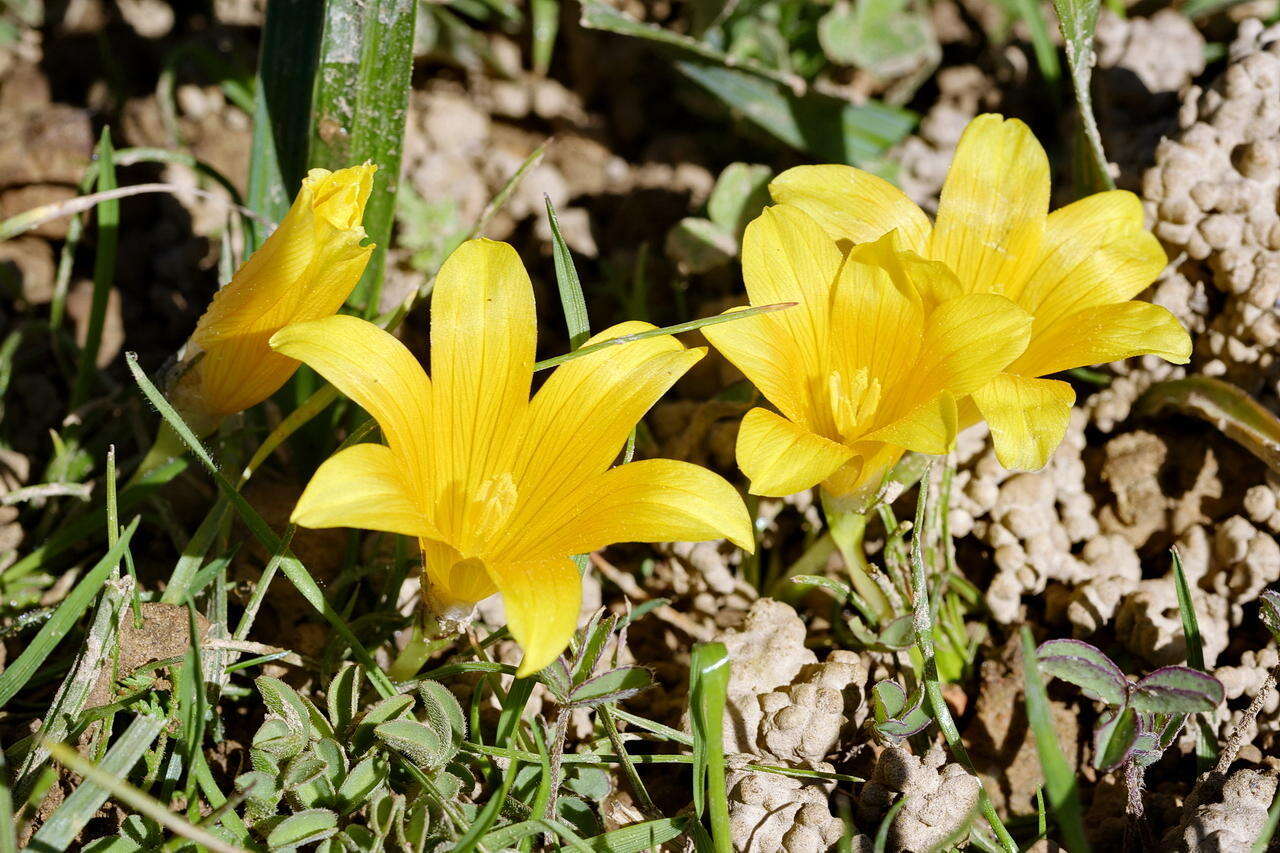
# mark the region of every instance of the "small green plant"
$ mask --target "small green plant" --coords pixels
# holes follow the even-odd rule
[[[918,689],[909,694],[896,681],[882,680],[873,686],[871,695],[873,716],[871,723],[872,730],[883,739],[891,743],[897,743],[923,731],[932,720],[924,706],[924,693]]]
[[[329,683],[324,712],[284,682],[267,676],[258,677],[256,687],[270,713],[255,734],[249,751],[253,769],[236,778],[237,789],[245,798],[245,822],[271,851],[317,844],[320,851],[379,851],[391,838],[401,849],[420,851],[456,834],[443,827],[471,822],[476,807],[457,798],[465,783],[475,782],[469,771],[455,760],[467,732],[460,704],[438,681],[420,681],[411,693],[396,694],[366,706],[362,701],[364,674],[359,666],[347,663]]]
[[[1036,664],[1042,673],[1078,685],[1088,697],[1102,702],[1106,706],[1093,731],[1093,767],[1104,772],[1117,771],[1123,773],[1129,798],[1128,815],[1139,820],[1143,812],[1140,790],[1144,768],[1154,763],[1173,742],[1192,714],[1210,712],[1224,700],[1224,688],[1217,679],[1203,672],[1183,666],[1162,666],[1137,681],[1128,678],[1114,662],[1098,648],[1079,640],[1062,639],[1043,642],[1036,651]]]
[[[774,174],[768,166],[735,162],[726,167],[719,176],[707,201],[705,217],[685,217],[668,231],[665,244],[666,254],[675,261],[683,275],[704,273],[728,264],[738,255],[742,236],[747,224],[756,217],[769,201],[768,184]]]

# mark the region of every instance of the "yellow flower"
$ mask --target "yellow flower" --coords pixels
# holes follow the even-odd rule
[[[718,475],[688,463],[654,458],[610,468],[642,414],[706,352],[688,349],[668,335],[599,350],[558,367],[529,400],[537,337],[532,285],[514,249],[503,243],[475,239],[456,249],[439,272],[431,304],[431,378],[398,339],[366,321],[343,315],[288,326],[270,340],[277,352],[307,363],[374,416],[387,444],[358,443],[321,464],[297,504],[291,519],[304,527],[357,527],[419,537],[426,562],[426,604],[438,615],[455,617],[494,592],[502,593],[511,633],[524,649],[521,676],[539,670],[561,653],[573,632],[580,606],[581,581],[571,556],[621,541],[703,540],[726,537],[745,548],[753,548],[751,520],[737,491]],[[628,321],[597,335],[592,342],[650,329],[650,324]]]
[[[787,170],[770,184],[774,200],[804,209],[843,248],[875,240],[893,230],[899,247],[945,264],[955,273],[964,292],[1006,295],[1034,317],[1030,343],[1020,357],[961,404],[961,424],[987,419],[1001,464],[1013,469],[1042,468],[1064,434],[1075,394],[1066,382],[1038,378],[1069,369],[1149,353],[1180,364],[1190,359],[1191,338],[1167,309],[1133,299],[1162,271],[1167,259],[1157,239],[1144,229],[1142,204],[1131,192],[1113,191],[1092,195],[1049,213],[1050,173],[1046,154],[1024,123],[989,114],[974,118],[962,136],[943,188],[935,224],[900,191],[886,181],[852,167],[838,165],[804,166]]]
[[[1031,318],[1004,296],[965,292],[946,266],[897,249],[895,233],[852,249],[846,257],[815,220],[797,207],[785,204],[768,208],[745,230],[741,260],[747,292],[752,305],[794,301],[795,308],[704,328],[704,335],[757,386],[782,415],[757,407],[743,417],[737,445],[737,459],[756,495],[785,496],[821,483],[829,495],[861,500],[872,495],[889,467],[908,449],[931,454],[947,453],[957,432],[957,401],[986,384],[1024,351],[1031,329]]]
[[[223,288],[218,291],[187,344],[186,358],[200,357],[182,377],[172,395],[175,404],[200,432],[209,432],[221,418],[248,408],[268,398],[287,381],[299,364],[296,360],[272,351],[267,342],[272,334],[290,323],[332,316],[344,303],[361,276],[374,247],[366,244],[362,219],[376,167],[368,164],[332,172],[318,168],[310,171],[284,220]]]

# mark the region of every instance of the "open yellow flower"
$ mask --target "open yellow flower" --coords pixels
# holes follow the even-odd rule
[[[821,483],[831,497],[872,497],[889,467],[908,449],[930,454],[947,453],[957,433],[957,402],[987,384],[1024,351],[1032,327],[1029,315],[1001,295],[961,292],[960,284],[946,266],[896,249],[896,233],[852,249],[846,257],[815,220],[797,207],[785,204],[767,208],[745,231],[741,265],[751,305],[793,301],[797,307],[704,328],[704,335],[756,385],[781,414],[755,407],[742,419],[736,456],[756,495],[785,496]]]
[[[703,540],[726,537],[748,550],[753,547],[751,520],[737,491],[720,476],[689,463],[658,458],[611,467],[637,420],[706,350],[688,349],[671,336],[659,336],[596,351],[558,367],[530,400],[537,337],[532,286],[515,250],[503,243],[475,239],[456,249],[439,272],[431,304],[431,378],[406,347],[388,333],[363,320],[341,315],[290,326],[275,334],[270,343],[281,354],[307,363],[375,417],[387,444],[357,444],[338,453],[320,466],[295,507],[291,520],[304,527],[357,527],[419,537],[424,555],[426,604],[439,616],[458,616],[495,591],[503,595],[509,627],[525,654],[519,674],[530,674],[552,661],[568,643],[580,609],[581,581],[571,556],[622,541]],[[647,323],[627,322],[603,331],[592,342],[654,328]]]
[[[260,403],[281,387],[299,365],[296,360],[272,351],[268,344],[270,336],[288,324],[332,315],[341,307],[358,282],[374,247],[367,243],[362,221],[376,166],[367,164],[332,172],[322,169],[311,169],[284,220],[213,299],[187,344],[185,358],[200,357],[179,380],[171,395],[176,406],[200,433],[209,433],[221,418]]]
[[[895,231],[899,247],[948,265],[965,293],[1006,295],[1035,318],[1029,345],[1018,359],[961,403],[961,423],[987,419],[1000,461],[1008,468],[1035,469],[1043,466],[1064,435],[1075,393],[1066,382],[1038,378],[1064,370],[1148,353],[1181,364],[1190,359],[1191,338],[1167,309],[1133,299],[1162,271],[1167,259],[1157,239],[1144,228],[1141,202],[1131,193],[1119,190],[1096,194],[1049,213],[1050,173],[1047,155],[1024,123],[991,114],[975,117],[962,136],[942,192],[935,224],[898,189],[874,175],[843,165],[801,166],[782,173],[769,185],[774,200],[804,209],[844,250]]]

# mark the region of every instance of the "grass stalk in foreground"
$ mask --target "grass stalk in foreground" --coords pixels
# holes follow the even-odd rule
[[[918,501],[912,538],[911,561],[913,571],[914,615],[913,625],[916,636],[916,645],[922,659],[922,681],[932,714],[953,753],[971,774],[978,777],[942,694],[934,648],[932,619],[929,605],[928,584],[923,555],[924,528],[928,501],[929,479],[927,474],[920,479]],[[1006,853],[1017,853],[1018,847],[1003,824],[984,788],[979,786],[979,807]]]

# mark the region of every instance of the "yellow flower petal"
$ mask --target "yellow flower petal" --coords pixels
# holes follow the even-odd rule
[[[510,470],[529,397],[536,344],[536,322],[532,285],[516,251],[507,244],[482,239],[465,242],[452,253],[439,272],[431,301],[431,370],[435,396],[433,429],[441,487],[460,498],[443,500],[436,522],[447,537],[458,538],[477,522],[475,496],[485,482]]]
[[[967,395],[990,380],[1024,351],[1030,334],[1031,318],[1008,299],[990,294],[968,294],[942,304],[928,319],[920,358],[909,383],[914,394],[904,392],[898,395],[898,409],[886,408],[882,413],[892,422],[944,389],[957,398]]]
[[[797,379],[804,375],[799,350],[778,317],[767,313],[706,327],[701,330],[706,339],[729,361],[740,370],[761,393],[789,419],[807,426],[811,424],[812,405],[804,384]],[[724,312],[729,313],[744,310],[745,305]]]
[[[465,558],[456,548],[437,539],[421,539],[420,543],[422,548],[426,575],[423,592],[426,604],[435,615],[464,619],[475,603],[498,591],[485,567],[484,561],[475,557]]]
[[[336,315],[322,319],[288,326],[271,337],[271,346],[281,354],[306,363],[373,416],[381,428],[389,446],[406,467],[405,478],[410,487],[425,503],[430,494],[428,487],[433,480],[427,433],[432,397],[431,383],[420,364],[402,343],[389,333],[362,319],[345,315]]]
[[[1070,385],[1061,381],[1030,378],[1003,372],[974,393],[973,400],[989,424],[998,459],[1005,468],[1013,470],[1037,470],[1044,466],[1065,435],[1075,394]]]
[[[832,289],[843,258],[841,252],[814,220],[797,208],[780,205],[765,209],[759,217],[748,225],[743,237],[742,260],[744,281],[752,306],[797,301],[797,306],[776,313],[777,327],[788,337],[776,347],[794,346],[798,354],[797,360],[808,376],[824,375]]]
[[[666,459],[652,459],[628,463],[614,468],[587,484],[575,497],[570,511],[557,517],[539,518],[521,539],[527,544],[517,550],[539,548],[559,555],[591,552],[619,542],[701,541],[726,538],[748,551],[754,551],[752,519],[736,489],[719,475],[690,463]]]
[[[903,247],[919,252],[925,251],[931,226],[925,213],[901,191],[885,180],[867,172],[845,165],[805,165],[786,170],[770,183],[770,193],[777,203],[798,206],[821,225],[831,238],[851,244],[872,242],[891,229],[898,229]]]
[[[852,447],[853,457],[822,483],[823,491],[833,497],[849,500],[855,505],[869,506],[889,473],[905,453],[903,447],[877,442],[859,442]]]
[[[360,223],[372,184],[374,165],[365,165],[333,172],[312,169],[284,220],[223,289],[219,290],[191,336],[189,355],[202,352],[183,391],[200,409],[219,416],[241,411],[265,399],[281,387],[296,368],[298,362],[270,350],[268,340],[274,332],[288,324],[332,315],[345,301],[360,278],[374,246],[361,244],[367,235]]]
[[[419,537],[437,535],[423,507],[404,480],[404,467],[390,449],[382,445],[366,443],[349,447],[326,460],[315,472],[291,514],[291,522],[306,528],[347,527],[381,531]]]
[[[537,513],[547,511],[556,501],[568,499],[573,491],[608,468],[621,451],[631,430],[646,412],[705,352],[704,348],[687,349],[672,336],[658,336],[603,349],[558,366],[535,396],[529,409],[527,426],[513,473],[522,502],[510,525],[517,530]],[[651,324],[633,321],[616,325],[589,339],[589,344],[653,329]]]
[[[517,672],[517,677],[529,676],[551,663],[566,648],[576,626],[581,604],[581,579],[576,566],[570,559],[563,559],[541,562],[519,562],[484,565],[502,595],[508,626],[513,637],[524,650],[524,657]]]
[[[1010,296],[1035,316],[1037,332],[1068,315],[1086,308],[1130,300],[1153,282],[1167,263],[1166,255],[1158,240],[1144,228],[1143,207],[1137,196],[1127,191],[1110,191],[1089,196],[1051,213],[1047,220],[1042,259],[1019,295]]]
[[[903,251],[896,231],[892,231],[875,241],[854,246],[846,256],[846,267],[851,261],[880,267],[888,274],[900,292],[917,301],[926,313],[931,312],[942,302],[962,295],[965,291],[955,274],[942,262],[925,259],[913,251]]]
[[[1172,363],[1183,364],[1189,360],[1192,347],[1190,335],[1170,312],[1161,306],[1139,301],[1130,301],[1117,304],[1094,306],[1065,317],[1034,336],[1025,353],[1009,367],[1011,371],[1026,375],[1040,376],[1082,366],[1109,362],[1144,354],[1156,355]]]
[[[849,448],[808,431],[766,409],[754,408],[745,415],[740,427],[736,449],[738,465],[750,481],[750,493],[763,496],[784,497],[817,485],[839,469],[853,455]]]
[[[1018,292],[1038,262],[1049,202],[1050,180],[1048,158],[1026,124],[991,114],[979,116],[969,123],[959,143],[940,197],[937,219],[930,242],[929,257],[946,262],[969,292]]]
[[[865,436],[865,440],[884,442],[888,444],[926,454],[940,455],[950,452],[958,432],[958,418],[956,400],[951,394],[944,391],[914,409],[905,416]]]

